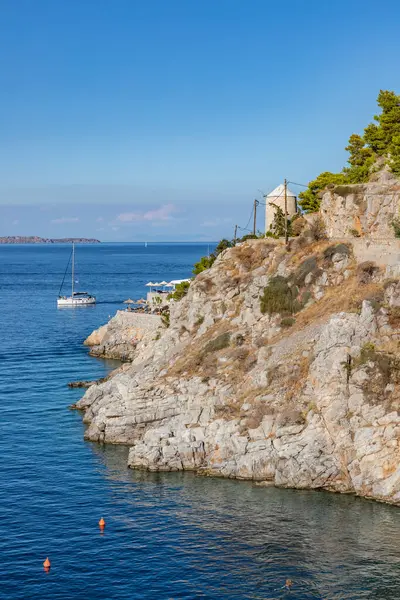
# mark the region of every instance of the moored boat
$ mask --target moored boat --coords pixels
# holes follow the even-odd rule
[[[74,290],[75,284],[75,244],[72,245],[72,252],[68,262],[60,288],[59,295],[57,299],[57,307],[76,307],[83,306],[92,305],[96,303],[96,298],[87,292],[79,292]],[[71,296],[62,296],[61,293],[68,267],[72,256],[71,288]]]

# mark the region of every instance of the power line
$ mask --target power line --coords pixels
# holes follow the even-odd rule
[[[277,199],[282,196],[282,195],[284,191],[285,190],[281,190],[281,191],[278,196],[273,197],[276,199]],[[265,203],[259,202],[260,205],[267,206],[271,204],[272,203]]]
[[[253,216],[254,206],[255,205],[253,205],[251,213],[248,221],[245,228],[244,228],[239,227],[239,229],[249,230],[247,228],[250,223],[251,220]]]
[[[289,181],[286,183],[302,187],[307,188],[310,186],[306,185],[303,184],[290,181]]]
[[[247,223],[245,227],[236,226],[241,231],[246,231],[250,233],[254,233],[254,224],[253,226],[253,230],[248,229],[248,227],[253,217],[257,216],[255,214],[256,206],[267,206],[269,203],[268,204],[260,201],[259,200],[255,200],[253,204],[252,210],[250,214],[250,216]],[[277,199],[282,196],[284,190],[280,190],[282,191],[274,198]]]

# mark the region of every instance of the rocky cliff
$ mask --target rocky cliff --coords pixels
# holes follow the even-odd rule
[[[325,222],[328,236],[332,238],[339,238],[355,236],[366,237],[370,240],[390,240],[395,238],[392,224],[393,220],[400,217],[400,181],[387,170],[383,169],[374,175],[369,183],[353,185],[340,185],[326,191],[323,195],[321,203],[321,213]]]
[[[159,316],[150,314],[142,314],[123,310],[125,311],[117,311],[116,315],[105,325],[96,330],[86,339],[84,343],[91,348],[89,353],[93,356],[116,359],[124,361],[129,361],[133,359],[137,353],[137,347],[140,346],[142,358],[146,348],[155,340],[155,336],[159,337],[158,331],[161,325],[161,320]]]
[[[160,326],[137,342],[130,355],[131,363],[105,383],[91,386],[76,407],[84,411],[87,440],[130,445],[129,466],[136,468],[165,471],[189,469],[205,474],[253,480],[261,484],[300,488],[319,488],[339,492],[348,492],[400,505],[400,419],[399,412],[400,389],[400,281],[386,278],[384,270],[370,262],[358,264],[349,244],[315,241],[300,237],[287,248],[278,241],[252,240],[224,252],[210,269],[195,278],[186,297],[171,307],[170,328]],[[124,336],[125,326],[114,332],[116,357],[119,336]]]

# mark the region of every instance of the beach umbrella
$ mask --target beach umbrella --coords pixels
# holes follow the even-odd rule
[[[169,284],[165,281],[161,281],[163,282],[159,282],[161,283],[157,285],[163,286],[167,286]]]
[[[145,284],[145,286],[150,287],[154,287],[156,284],[152,282],[148,282],[150,283]]]
[[[146,300],[142,298],[138,300],[137,303],[138,304],[142,304],[146,303]]]
[[[126,300],[122,303],[128,304],[132,304],[135,303],[135,300],[133,300],[130,298]]]

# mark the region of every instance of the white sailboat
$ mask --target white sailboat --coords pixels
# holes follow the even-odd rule
[[[72,252],[67,265],[63,280],[60,287],[59,295],[57,299],[57,306],[62,307],[68,307],[83,306],[92,305],[96,303],[96,298],[92,296],[86,292],[79,292],[75,291],[75,245],[73,242],[72,248]],[[71,258],[72,255],[72,264],[71,287],[71,296],[61,296],[61,293],[65,278]]]

